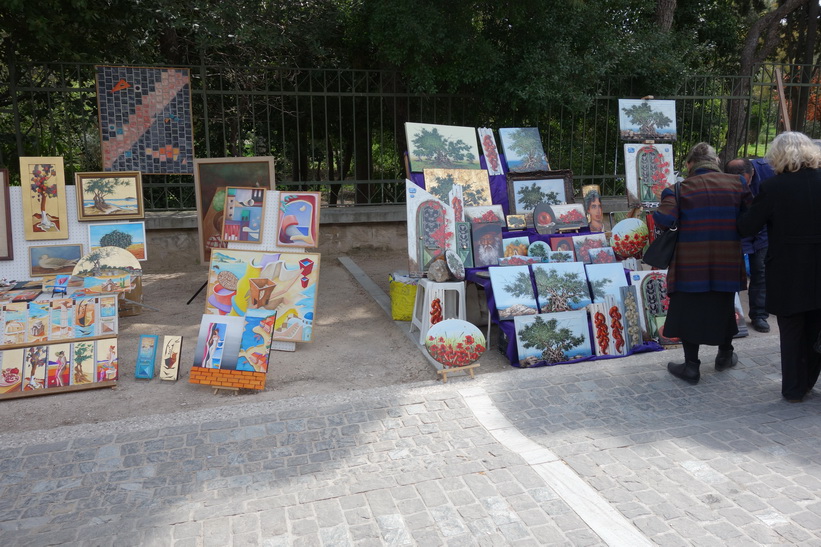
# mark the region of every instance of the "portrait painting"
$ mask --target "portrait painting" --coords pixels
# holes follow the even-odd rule
[[[214,314],[204,314],[201,320],[197,343],[195,349],[193,366],[211,369],[236,370],[240,344],[240,338],[244,321],[243,317]]]
[[[422,172],[427,168],[481,169],[475,128],[459,126],[406,122],[405,127],[408,150],[408,159],[411,172]]]
[[[280,196],[279,213],[277,217],[277,231],[276,244],[281,246],[298,247],[318,247],[319,221],[321,197],[321,192],[293,192],[281,191]]]
[[[33,246],[29,247],[29,273],[31,278],[63,274],[71,274],[74,268],[83,255],[83,246],[80,244],[66,244],[61,245]]]
[[[477,268],[494,265],[498,265],[500,257],[503,257],[503,244],[501,228],[498,224],[494,223],[473,224],[472,239],[474,266]]]
[[[66,212],[65,175],[62,157],[20,157],[19,162],[21,175],[23,223],[24,236],[26,240],[39,240],[68,239],[68,222]]]

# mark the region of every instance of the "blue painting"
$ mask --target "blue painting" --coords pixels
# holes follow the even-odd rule
[[[588,316],[586,310],[539,314],[534,316],[515,317],[514,321],[519,365],[523,367],[527,367],[566,362],[591,357],[592,350],[588,326]]]
[[[509,320],[518,315],[534,314],[538,313],[535,294],[533,289],[529,267],[524,265],[521,266],[490,267],[488,270],[495,300],[500,320]]]

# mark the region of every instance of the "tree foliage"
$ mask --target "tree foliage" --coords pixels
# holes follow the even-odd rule
[[[109,246],[118,247],[126,250],[132,244],[133,240],[132,236],[119,230],[113,230],[100,238],[100,246],[106,247]]]
[[[586,277],[576,272],[566,272],[560,273],[553,269],[534,268],[534,276],[537,292],[540,298],[545,298],[548,302],[548,309],[543,311],[557,312],[562,311],[568,311],[579,305],[581,301],[590,298]]]
[[[535,183],[533,183],[529,186],[522,186],[518,191],[518,201],[527,209],[533,209],[538,204],[544,202],[551,205],[555,205],[560,203],[559,196],[557,192],[543,192],[539,186]]]
[[[584,343],[585,336],[574,336],[572,331],[565,327],[558,328],[558,322],[554,317],[545,322],[542,317],[536,316],[535,320],[523,328],[518,335],[524,348],[535,348],[541,350],[541,355],[544,360],[551,363],[567,360],[567,354],[571,349]]]

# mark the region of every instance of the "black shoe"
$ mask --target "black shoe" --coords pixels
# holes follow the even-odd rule
[[[719,350],[716,357],[715,362],[715,369],[718,371],[722,371],[735,366],[738,362],[738,358],[732,349],[728,351]]]
[[[700,378],[700,371],[699,373],[700,362],[694,362],[686,361],[682,363],[676,363],[670,362],[667,367],[669,372],[673,375],[689,383],[694,385],[698,383]]]
[[[753,329],[761,333],[766,333],[770,332],[770,327],[766,319],[762,318],[753,319],[751,324]]]

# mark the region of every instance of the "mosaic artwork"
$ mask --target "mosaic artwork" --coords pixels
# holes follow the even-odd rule
[[[103,162],[103,171],[139,171],[145,174],[189,174],[193,172],[193,134],[191,110],[191,85],[189,69],[109,66],[96,66],[96,81]]]

